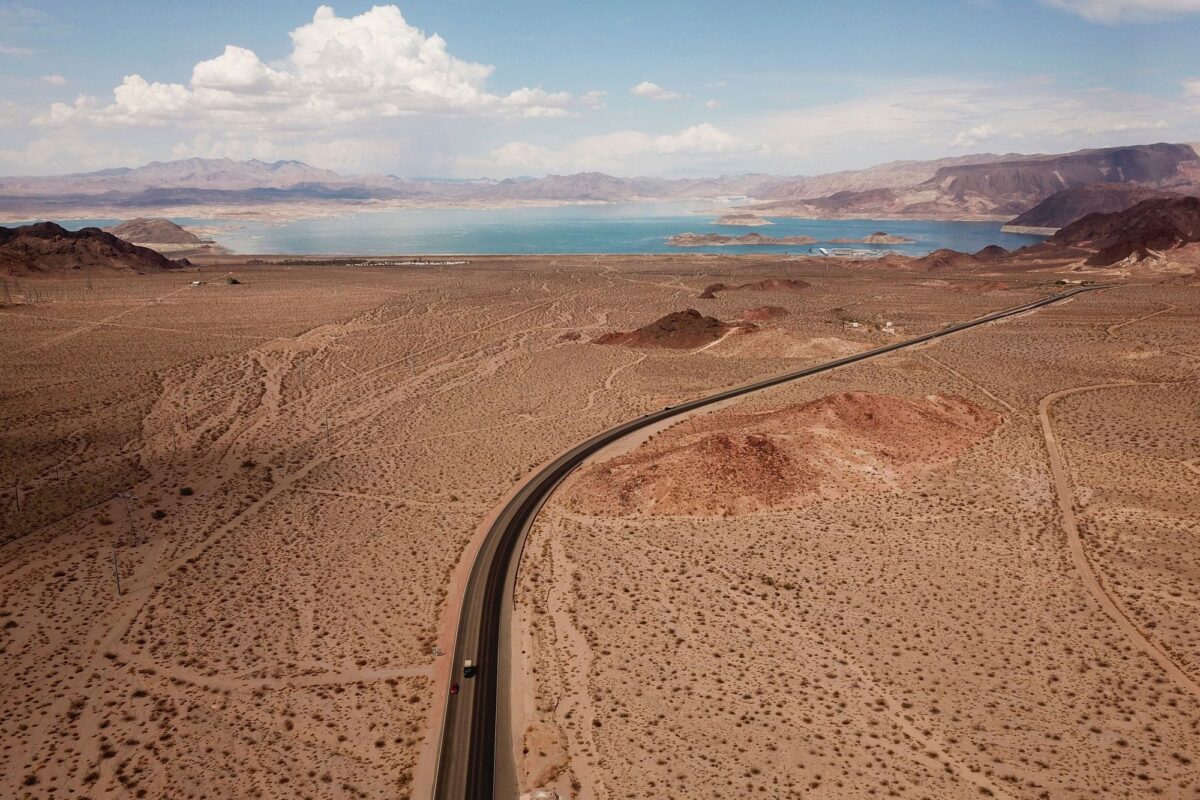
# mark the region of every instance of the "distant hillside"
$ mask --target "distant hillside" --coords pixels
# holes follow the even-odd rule
[[[1120,183],[1095,183],[1059,191],[1010,221],[1005,228],[1026,228],[1059,229],[1091,213],[1113,213],[1127,209],[1145,200],[1177,196],[1175,193],[1146,188],[1136,184]]]
[[[108,192],[135,193],[152,188],[184,188],[233,190],[263,188],[285,188],[306,182],[343,183],[346,179],[332,171],[316,168],[298,161],[263,162],[258,160],[240,161],[225,158],[213,159],[193,158],[168,162],[154,162],[138,168],[121,168],[59,176],[0,178],[0,191],[6,194],[47,195],[98,194]]]
[[[119,224],[105,230],[130,243],[175,244],[203,244],[204,240],[168,219],[150,218],[139,217]]]
[[[1024,156],[940,166],[931,178],[912,185],[837,192],[827,196],[759,203],[750,207],[757,212],[802,217],[904,217],[949,219],[1010,217],[1021,214],[1061,191],[1095,184],[1126,185],[1147,189],[1188,191],[1200,188],[1200,157],[1191,146],[1165,143],[1080,151],[1061,155]]]
[[[1015,211],[1022,211],[1061,190],[1097,183],[1129,183],[1151,187],[1170,186],[1180,181],[1180,166],[1186,162],[1200,163],[1200,156],[1188,145],[1159,143],[1155,144],[1079,151],[1062,155],[1036,156],[989,164],[961,165],[939,169],[937,175],[921,186],[938,189],[953,197],[962,198],[974,196],[991,200],[1000,208],[1011,207]]]
[[[180,265],[147,248],[134,245],[97,228],[87,228],[77,231],[69,231],[52,222],[42,222],[14,228],[0,227],[0,274],[25,275],[87,269],[108,269],[138,272],[154,272],[177,269]]]
[[[954,166],[992,163],[1022,157],[1018,154],[999,155],[993,154],[974,154],[927,161],[895,161],[859,170],[849,170],[809,177],[770,180],[756,187],[753,196],[766,200],[779,200],[827,197],[836,193],[855,193],[915,185],[933,178],[941,168]]]
[[[1062,246],[1085,246],[1099,251],[1087,262],[1093,265],[1108,266],[1132,257],[1136,260],[1149,255],[1149,251],[1168,251],[1200,240],[1200,197],[1148,199],[1128,209],[1110,214],[1091,214],[1065,227],[1048,240],[1048,244]]]

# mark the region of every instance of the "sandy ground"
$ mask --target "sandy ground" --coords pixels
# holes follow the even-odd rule
[[[529,678],[522,753],[524,787],[551,786],[565,797],[1200,797],[1200,296],[1190,289],[1130,285],[746,399],[733,407],[672,427],[634,448],[602,455],[561,489],[527,543],[517,601]],[[927,445],[952,433],[910,411],[931,398],[958,396],[996,416],[1001,423],[947,460]],[[847,412],[847,398],[859,392],[894,398],[889,419]],[[807,409],[836,406],[841,415],[815,417]],[[880,402],[849,404],[850,411],[880,411]]]
[[[891,312],[868,278],[823,276],[809,293],[781,298],[750,293],[708,302],[694,299],[707,284],[795,274],[795,262],[704,258],[498,259],[442,268],[241,265],[229,257],[197,274],[10,280],[0,321],[4,336],[0,500],[3,510],[0,645],[4,656],[3,793],[9,796],[292,797],[405,796],[427,775],[452,616],[451,575],[466,562],[477,525],[528,469],[590,434],[654,407],[795,365],[787,352],[757,351],[753,357],[641,352],[587,343],[602,332],[630,328],[700,302],[726,317],[773,302],[794,312],[780,323],[795,338],[828,338],[843,325],[831,309],[861,305],[863,314]],[[975,300],[936,311],[928,325],[996,304]],[[862,331],[854,346],[868,346],[880,336]],[[230,269],[244,282],[234,287],[219,280]],[[930,290],[919,315],[940,305]]]
[[[1,309],[0,568],[1,797],[317,798],[423,796],[430,772],[456,603],[453,578],[468,563],[480,524],[525,473],[593,432],[682,399],[893,339],[872,327],[887,320],[904,336],[1045,294],[1050,277],[1019,277],[1004,290],[950,292],[904,275],[843,273],[825,263],[683,255],[640,258],[570,257],[474,259],[453,267],[245,266],[230,256],[200,274],[53,279],[9,284],[12,302]],[[587,516],[556,506],[530,542],[517,618],[526,620],[531,782],[577,783],[582,796],[698,796],[804,791],[842,796],[924,780],[931,795],[952,796],[963,787],[1032,798],[1031,780],[1064,797],[1070,785],[1117,792],[1152,784],[1179,797],[1194,755],[1196,703],[1106,617],[1072,570],[1036,413],[1048,393],[1101,382],[1179,380],[1196,357],[1194,288],[1136,289],[995,326],[976,335],[738,404],[728,412],[766,411],[844,391],[960,395],[1004,421],[951,462],[906,471],[886,491],[728,517]],[[1200,475],[1184,461],[1170,488],[1132,511],[1122,498],[1156,474],[1159,462],[1200,457],[1194,445],[1143,453],[1163,432],[1115,424],[1106,438],[1063,419],[1101,417],[1121,391],[1146,391],[1182,431],[1195,430],[1176,393],[1154,386],[1063,396],[1049,409],[1074,481],[1081,530],[1100,580],[1169,657],[1194,676],[1194,573],[1176,574],[1184,558],[1149,558],[1129,540],[1132,513],[1140,537],[1167,536],[1186,555],[1188,497]],[[790,312],[698,353],[633,350],[588,342],[691,306],[725,320],[770,304]],[[697,300],[705,285],[799,276],[813,285],[801,293],[735,292]],[[1086,712],[1103,732],[1085,743],[1070,724]],[[1111,471],[1113,458],[1132,458],[1138,470]],[[1084,348],[1083,360],[1059,351],[1065,341]],[[242,285],[211,280],[230,270]]]

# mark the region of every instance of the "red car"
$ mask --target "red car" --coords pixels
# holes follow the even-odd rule
[[[450,687],[450,693],[453,695],[459,692],[459,683],[452,683]]]

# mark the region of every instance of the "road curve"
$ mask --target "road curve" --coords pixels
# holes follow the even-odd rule
[[[520,544],[538,512],[558,484],[587,458],[618,439],[647,426],[719,402],[887,354],[997,320],[1015,316],[1107,285],[1079,287],[912,338],[668,407],[607,430],[565,452],[526,481],[499,514],[481,544],[467,580],[452,657],[451,681],[457,681],[461,687],[458,695],[447,695],[433,791],[435,800],[491,800],[494,796],[508,800],[517,796],[510,768],[503,770],[503,786],[497,786],[497,723],[507,728],[510,720],[497,718],[497,693],[501,655],[501,622]],[[464,680],[461,665],[469,658],[478,665],[478,676]],[[499,741],[509,740],[502,730]]]

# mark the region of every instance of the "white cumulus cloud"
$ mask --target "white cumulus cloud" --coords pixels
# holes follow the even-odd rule
[[[1178,15],[1200,13],[1200,0],[1042,0],[1049,5],[1068,11],[1091,21],[1106,24],[1113,24],[1124,21],[1150,21]]]
[[[955,136],[951,142],[951,146],[956,147],[971,147],[995,137],[996,135],[996,130],[993,125],[985,123],[960,132]]]
[[[252,50],[229,44],[219,56],[195,64],[188,85],[147,80],[138,74],[126,76],[107,105],[83,96],[73,104],[56,103],[34,122],[48,127],[73,123],[100,125],[176,125],[196,127],[234,125],[262,130],[349,125],[365,120],[428,114],[458,114],[527,117],[564,116],[570,114],[571,94],[526,87],[504,95],[488,91],[487,82],[495,68],[463,60],[449,54],[446,41],[436,34],[429,35],[408,23],[395,5],[378,6],[354,17],[339,17],[331,7],[319,6],[311,22],[291,31],[292,51],[285,60],[269,66]]]
[[[631,93],[637,96],[657,101],[667,101],[679,99],[685,96],[681,93],[669,90],[651,81],[643,81],[630,89]]]
[[[65,76],[58,74],[51,74],[40,77],[40,81],[44,84],[57,87],[66,85],[67,81]]]

